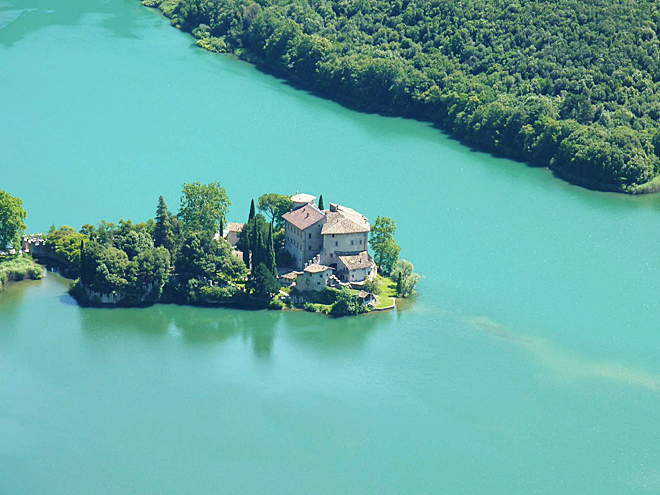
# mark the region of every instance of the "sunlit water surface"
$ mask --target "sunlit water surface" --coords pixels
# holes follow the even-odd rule
[[[660,197],[635,198],[585,191],[557,180],[547,171],[470,151],[424,123],[357,113],[292,88],[244,63],[197,49],[194,40],[133,0],[0,0],[0,187],[24,199],[30,231],[43,231],[51,225],[153,217],[159,194],[176,210],[181,182],[221,180],[232,198],[231,221],[245,221],[250,199],[266,191],[305,191],[355,208],[373,219],[380,214],[396,218],[403,252],[424,276],[417,300],[396,312],[335,320],[304,313],[251,312],[166,306],[126,310],[80,309],[66,294],[68,281],[50,273],[44,281],[15,284],[0,294],[0,494],[300,493],[607,494],[660,492],[659,406],[660,392],[660,256]]]

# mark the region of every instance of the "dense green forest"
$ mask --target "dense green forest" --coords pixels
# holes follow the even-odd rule
[[[193,34],[201,47],[220,52],[228,50],[304,87],[361,109],[413,117],[433,122],[472,146],[540,166],[547,166],[567,180],[590,188],[637,193],[660,189],[660,8],[658,2],[645,0],[360,0],[143,0],[144,5],[160,8],[175,26]]]

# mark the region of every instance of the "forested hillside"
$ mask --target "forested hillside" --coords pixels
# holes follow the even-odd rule
[[[157,7],[172,20],[173,25],[196,35],[199,45],[211,50],[232,52],[325,95],[363,109],[414,117],[434,122],[472,146],[551,168],[559,175],[578,184],[597,189],[636,192],[660,189],[660,4],[652,0],[270,0],[144,0],[145,5]]]

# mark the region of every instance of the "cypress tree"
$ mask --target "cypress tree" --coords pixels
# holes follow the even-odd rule
[[[260,263],[266,263],[268,260],[268,251],[266,243],[267,239],[264,236],[262,229],[259,229],[259,237],[260,241],[259,245]]]
[[[260,257],[259,254],[259,241],[260,243],[259,234],[259,230],[257,222],[253,220],[253,226],[251,238],[250,240],[252,245],[251,248],[252,253],[251,266],[253,269],[258,266]]]
[[[242,252],[242,256],[244,264],[249,268],[250,266],[250,259],[249,236],[247,231],[245,234],[245,242],[241,242],[240,246],[239,247]],[[247,229],[247,226],[244,228]]]
[[[273,230],[273,226],[271,223],[269,230],[266,248],[267,257],[266,255],[267,266],[275,278],[279,277],[278,276],[276,262],[276,257],[274,247]]]
[[[79,268],[80,278],[81,283],[84,285],[85,282],[84,277],[84,242],[85,241],[81,240],[80,245],[80,264]]]
[[[222,218],[220,219],[219,228],[219,237],[222,239],[224,236],[224,226],[223,224],[224,222]]]
[[[255,210],[255,206],[254,199],[252,199],[251,204],[250,210],[249,217],[248,221],[252,220],[255,216],[256,212]]]
[[[322,193],[319,198],[318,207],[321,210],[325,210],[324,205]]]

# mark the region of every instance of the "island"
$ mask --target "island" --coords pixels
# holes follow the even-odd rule
[[[175,26],[194,35],[200,47],[217,52],[229,52],[301,87],[360,110],[409,117],[431,122],[472,147],[550,169],[559,177],[590,189],[631,193],[653,192],[660,189],[660,56],[658,45],[660,10],[655,0],[639,0],[625,4],[612,0],[592,2],[530,0],[525,2],[494,0],[386,0],[302,2],[291,0],[142,0],[143,5],[158,8]]]
[[[299,309],[336,316],[353,315],[395,308],[396,299],[414,296],[419,278],[411,262],[400,258],[400,248],[394,239],[396,224],[392,219],[378,216],[372,226],[364,215],[346,206],[330,202],[325,209],[323,198],[301,193],[290,196],[274,193],[265,194],[251,201],[246,223],[225,221],[230,203],[225,187],[218,182],[203,184],[197,182],[183,184],[179,210],[176,215],[170,212],[163,196],[159,198],[154,219],[138,223],[127,220],[84,225],[78,230],[68,226],[52,226],[46,234],[18,235],[26,226],[17,223],[0,266],[28,265],[40,275],[44,272],[34,259],[74,280],[69,291],[80,305],[137,307],[160,303],[171,303],[210,306],[230,306],[240,308]],[[15,211],[6,213],[5,218],[16,216]],[[21,208],[19,217],[24,221],[25,213]]]

